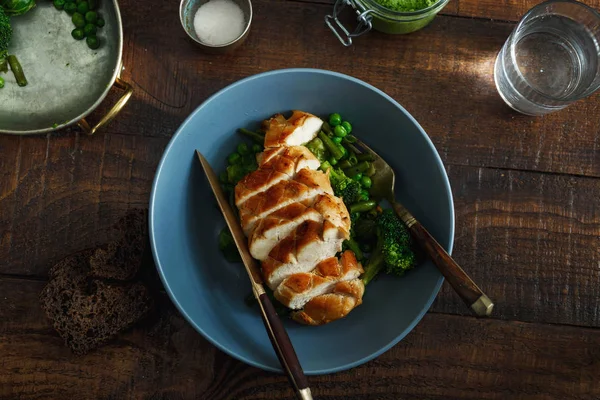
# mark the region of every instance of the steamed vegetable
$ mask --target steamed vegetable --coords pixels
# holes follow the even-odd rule
[[[363,281],[366,286],[376,275],[382,271],[392,275],[401,276],[408,270],[413,268],[416,263],[416,257],[412,249],[412,240],[409,231],[402,221],[397,217],[393,210],[387,209],[382,212],[377,219],[377,227],[376,232],[377,240],[375,249],[364,268]]]
[[[8,65],[7,61],[8,53],[8,49],[10,42],[12,38],[13,31],[10,22],[10,17],[0,7],[0,72],[8,72]]]
[[[22,67],[15,55],[10,55],[6,58],[9,64],[14,75],[18,85],[22,87],[26,86],[28,83],[23,71]]]
[[[32,9],[36,4],[36,0],[0,0],[0,7],[3,8],[6,14],[12,16],[22,15],[26,13]]]
[[[327,161],[321,164],[321,168],[325,171],[329,171],[329,177],[335,195],[342,198],[342,199],[347,206],[348,206],[361,200],[361,191],[362,189],[360,183],[346,176],[343,171],[332,167],[330,162]]]

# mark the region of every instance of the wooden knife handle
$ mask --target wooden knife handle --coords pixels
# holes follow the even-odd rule
[[[293,346],[287,333],[272,303],[267,294],[263,292],[259,297],[259,302],[261,310],[261,315],[269,337],[278,357],[280,362],[288,376],[293,387],[295,388],[298,398],[302,400],[312,400],[312,396],[308,385],[308,381],[304,373]]]
[[[461,298],[478,316],[489,316],[494,306],[493,302],[482,291],[465,272],[444,249],[412,214],[399,203],[394,202],[393,205],[395,210],[398,215],[406,224],[414,238],[421,246],[439,270]]]

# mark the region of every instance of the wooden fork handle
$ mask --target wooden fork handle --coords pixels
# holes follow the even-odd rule
[[[472,280],[466,273],[422,225],[414,217],[408,210],[398,203],[392,202],[395,211],[407,226],[415,239],[424,249],[433,262],[464,302],[479,316],[488,316],[491,314],[494,304],[489,298]]]

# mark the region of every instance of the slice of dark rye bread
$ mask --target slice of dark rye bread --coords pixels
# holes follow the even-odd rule
[[[139,269],[141,265],[144,252],[148,246],[147,210],[139,209],[134,209],[130,211],[115,224],[113,228],[116,234],[117,239],[96,249],[94,253],[90,258],[91,275],[95,277],[122,280],[127,280],[133,278]]]
[[[86,250],[62,259],[51,268],[49,275],[50,280],[40,295],[42,307],[58,332],[75,354],[83,354],[105,342],[118,333],[128,328],[144,316],[152,307],[152,299],[148,289],[143,283],[134,281],[128,282],[122,281],[135,275],[140,266],[146,239],[146,231],[141,225],[145,225],[146,213],[137,211],[129,213],[117,223],[120,235],[116,241],[100,248]],[[104,270],[101,260],[106,262]]]

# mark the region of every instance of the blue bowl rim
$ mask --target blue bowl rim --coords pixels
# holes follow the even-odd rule
[[[156,171],[152,186],[149,208],[149,227],[150,239],[153,257],[161,280],[171,300],[182,315],[202,336],[219,349],[229,355],[249,365],[274,373],[283,373],[283,369],[271,367],[243,356],[230,350],[204,331],[188,314],[177,299],[164,274],[156,249],[156,238],[154,232],[154,205],[157,194],[157,184],[170,149],[174,144],[178,135],[184,131],[187,124],[209,103],[215,98],[238,86],[250,81],[272,75],[295,73],[311,73],[322,74],[351,81],[375,92],[390,102],[405,114],[421,133],[434,154],[438,168],[442,171],[444,186],[449,199],[450,231],[449,240],[445,247],[448,253],[452,255],[455,231],[455,216],[452,192],[448,176],[438,152],[430,138],[425,131],[412,115],[394,99],[381,90],[357,78],[344,74],[328,70],[309,68],[289,68],[268,71],[252,75],[237,81],[227,86],[210,96],[195,109],[182,123],[170,140],[164,151]],[[434,291],[417,316],[406,329],[386,345],[371,354],[353,362],[327,369],[304,371],[306,375],[324,375],[343,371],[357,367],[383,354],[403,339],[422,319],[437,296],[445,278],[440,275]]]

